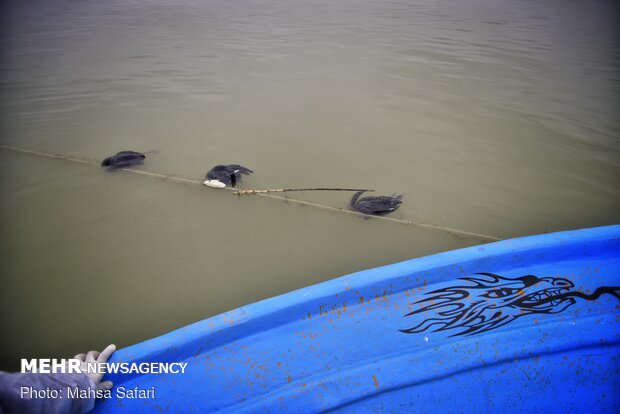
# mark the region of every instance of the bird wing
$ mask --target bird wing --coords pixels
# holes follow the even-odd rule
[[[246,167],[239,165],[235,165],[237,164],[233,165],[229,165],[228,167],[232,170],[231,173],[249,174],[253,173],[253,171]]]
[[[400,204],[402,203],[400,199],[394,197],[382,196],[378,196],[374,197],[366,197],[359,200],[358,205],[361,210],[371,211],[376,214],[394,211],[399,208]]]

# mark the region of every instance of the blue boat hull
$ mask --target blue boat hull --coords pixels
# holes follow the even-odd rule
[[[620,226],[605,227],[520,238],[443,253],[356,273],[237,309],[116,352],[111,362],[188,362],[185,374],[108,375],[117,387],[155,389],[155,399],[112,399],[100,401],[95,413],[184,412],[227,412],[244,413],[267,412],[313,413],[320,412],[476,412],[620,412]]]

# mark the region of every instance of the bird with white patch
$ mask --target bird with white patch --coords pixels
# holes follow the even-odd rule
[[[246,167],[235,164],[231,165],[217,165],[210,170],[206,175],[204,185],[214,188],[223,188],[227,186],[236,187],[237,182],[241,180],[242,173],[248,175],[254,172]]]

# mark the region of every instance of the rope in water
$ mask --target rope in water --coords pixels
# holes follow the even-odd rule
[[[366,189],[339,188],[338,188],[291,188],[269,189],[262,189],[258,190],[254,189],[237,189],[233,194],[238,196],[260,194],[278,192],[294,192],[317,191],[334,191],[357,192],[361,191],[364,192],[374,192],[374,190]]]
[[[300,205],[305,205],[317,208],[381,220],[389,222],[412,226],[445,232],[460,239],[467,237],[471,237],[487,241],[497,241],[502,240],[501,238],[432,224],[419,221],[415,221],[405,220],[382,216],[367,215],[359,212],[336,207],[279,196],[260,190],[240,190],[228,187],[223,188],[233,192],[243,191],[243,193],[255,194],[258,196],[271,198]],[[4,144],[0,144],[0,148],[25,154],[40,156],[50,158],[70,161],[100,167],[100,162],[67,155],[56,154],[28,149]],[[169,181],[195,185],[203,185],[202,181],[174,175],[170,175],[134,169],[125,168],[120,170],[136,174],[153,177]]]

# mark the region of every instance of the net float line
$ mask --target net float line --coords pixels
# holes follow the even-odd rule
[[[439,231],[449,234],[460,240],[467,238],[475,238],[488,242],[492,242],[502,240],[501,238],[453,228],[441,226],[421,221],[403,220],[390,217],[369,215],[355,211],[321,204],[312,202],[304,201],[263,192],[264,193],[256,193],[257,196],[270,198],[299,205],[304,205],[326,210],[384,221],[399,224]],[[6,144],[0,144],[0,148],[25,154],[61,160],[71,161],[76,163],[100,167],[100,162],[93,160],[75,157],[68,155],[51,153],[18,147]],[[135,174],[158,178],[163,180],[193,185],[203,185],[203,181],[174,175],[164,174],[141,170],[126,168],[119,169],[119,170]],[[223,189],[235,192],[240,190],[229,187]]]

